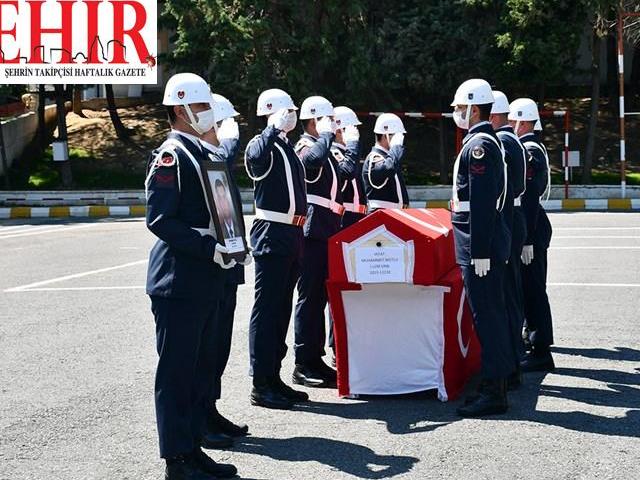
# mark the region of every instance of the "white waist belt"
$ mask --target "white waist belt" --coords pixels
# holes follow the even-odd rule
[[[343,205],[346,211],[352,212],[355,213],[366,214],[367,212],[367,206],[353,203],[344,203]]]
[[[339,203],[323,197],[316,195],[311,194],[307,194],[307,199],[308,203],[310,203],[321,206],[327,208],[333,212],[340,215],[344,214],[345,207]]]
[[[470,202],[468,201],[457,201],[457,202],[452,200],[450,203],[450,207],[451,211],[457,213],[461,213],[470,212]]]
[[[402,204],[398,202],[393,202],[378,200],[370,200],[368,201],[370,209],[402,209]]]
[[[304,224],[305,216],[291,214],[285,213],[266,210],[256,207],[256,218],[259,219],[292,225],[298,226],[302,226]]]
[[[522,198],[518,197],[514,199],[514,206],[521,206],[521,199]]]

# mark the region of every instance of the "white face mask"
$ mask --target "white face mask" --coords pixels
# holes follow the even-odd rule
[[[291,111],[293,112],[289,112],[286,119],[286,123],[283,127],[283,131],[287,133],[295,129],[297,122],[297,115],[296,111]]]
[[[190,120],[190,125],[197,133],[201,135],[207,132],[216,127],[215,117],[214,112],[212,108],[198,113],[194,115],[189,105],[185,105],[185,109]]]
[[[467,114],[471,108],[468,105],[465,111],[458,110],[454,110],[453,115],[453,119],[458,128],[465,130],[469,130],[469,119]]]

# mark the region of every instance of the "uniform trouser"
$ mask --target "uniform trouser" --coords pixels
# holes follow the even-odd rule
[[[531,332],[531,342],[535,349],[542,350],[548,349],[553,343],[553,334],[551,310],[546,290],[547,264],[547,249],[541,248],[534,246],[534,257],[530,265],[522,265],[522,273],[524,300],[524,312],[528,327]]]
[[[326,282],[328,274],[328,245],[327,241],[305,238],[303,259],[300,276],[297,286],[298,298],[295,315],[295,361],[297,365],[312,365],[320,361],[325,354],[324,347],[326,339],[325,320],[324,312],[327,302]]]
[[[348,227],[354,224],[366,216],[367,215],[359,213],[347,211],[343,215],[341,225],[343,229]]]
[[[214,402],[221,398],[221,380],[229,358],[231,346],[238,285],[235,283],[225,283],[223,296],[220,301],[216,324],[214,328],[218,342],[215,354],[215,358],[216,366],[211,400]]]
[[[484,379],[489,380],[505,379],[514,371],[513,353],[511,347],[509,322],[506,315],[503,287],[505,264],[492,261],[491,267],[487,275],[483,277],[476,276],[473,264],[460,266],[462,272],[465,290],[472,314],[476,331],[481,345],[481,374]]]
[[[266,254],[255,257],[255,299],[250,321],[249,333],[251,374],[255,377],[271,377],[279,374],[282,361],[287,353],[286,337],[291,317],[293,292],[299,273],[299,261],[297,256],[289,256],[270,254]]]
[[[522,337],[522,330],[524,321],[523,298],[521,270],[522,261],[519,254],[514,251],[505,269],[504,290],[507,318],[508,317],[510,329],[510,342],[513,358],[513,363],[517,367],[524,353],[524,347]]]
[[[161,458],[170,458],[192,452],[199,444],[206,420],[207,410],[213,384],[214,359],[217,339],[214,327],[218,310],[218,300],[198,299],[194,298],[178,299],[151,296],[151,308],[155,317],[157,350],[159,355],[155,383],[155,403]]]

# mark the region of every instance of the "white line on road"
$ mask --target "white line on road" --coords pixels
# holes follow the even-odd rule
[[[22,237],[52,233],[67,232],[72,230],[81,229],[92,227],[105,224],[99,223],[91,224],[65,227],[59,226],[57,228],[51,228],[44,230],[26,232],[22,233],[18,233],[6,235],[0,235],[0,240],[14,238],[18,238]]]
[[[610,283],[548,283],[547,286],[568,286],[591,287],[615,287],[636,288],[640,288],[640,284],[632,284]]]
[[[640,246],[616,246],[612,245],[612,246],[565,246],[560,247],[554,246],[550,247],[550,250],[589,250],[593,249],[598,250],[640,250]]]
[[[59,282],[83,277],[129,267],[132,266],[139,265],[149,262],[145,259],[137,261],[100,269],[59,277],[12,288],[5,290],[5,293],[19,292],[33,288]]]
[[[587,226],[583,227],[554,227],[553,230],[556,231],[582,231],[603,230],[640,230],[640,226],[638,227],[592,227]]]
[[[640,239],[640,236],[599,236],[593,235],[595,236],[584,235],[586,236],[553,236],[552,239]]]
[[[96,291],[127,290],[143,290],[147,287],[143,286],[96,286],[94,287],[50,287],[36,288],[20,289],[16,289],[4,290],[8,293],[41,292],[62,291]]]

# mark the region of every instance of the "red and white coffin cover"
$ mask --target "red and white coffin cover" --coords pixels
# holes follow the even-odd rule
[[[455,262],[454,244],[449,211],[442,209],[412,209],[408,210],[379,210],[332,237],[329,242],[329,278],[327,284],[330,307],[334,322],[339,395],[344,396],[359,394],[400,394],[435,389],[442,401],[457,398],[471,375],[479,369],[480,349],[473,327],[470,312],[465,300],[461,274]]]

